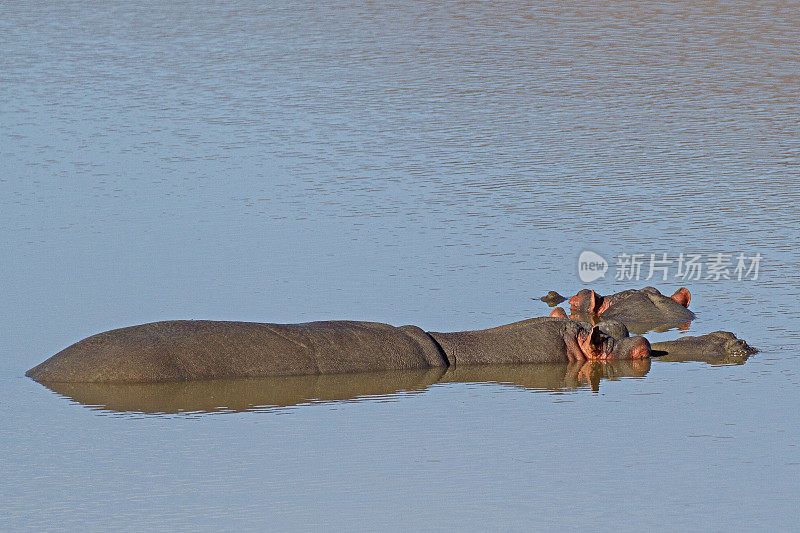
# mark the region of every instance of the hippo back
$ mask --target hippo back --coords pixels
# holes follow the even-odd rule
[[[284,375],[324,374],[438,367],[447,366],[441,352],[428,335],[415,326],[395,327],[382,323],[346,321],[331,321],[296,324],[269,324],[242,322],[205,321],[166,321],[118,329],[95,335],[72,345],[25,373],[34,380],[61,382],[146,382]]]

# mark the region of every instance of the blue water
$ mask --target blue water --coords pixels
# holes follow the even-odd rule
[[[793,530],[798,522],[800,361],[798,337],[800,160],[798,22],[792,5],[780,2],[710,4],[634,2],[519,5],[515,2],[300,3],[135,2],[22,2],[0,6],[0,490],[0,529],[349,529],[442,529]],[[571,295],[582,287],[576,260],[585,249],[597,252],[612,264],[606,277],[590,285],[601,293],[654,284],[667,293],[687,285],[697,317],[688,330],[649,334],[655,340],[728,329],[762,351],[739,366],[654,361],[645,376],[601,380],[597,393],[590,386],[518,380],[515,371],[460,381],[427,379],[376,388],[376,377],[305,390],[286,403],[228,386],[223,401],[194,391],[178,403],[150,402],[58,394],[24,377],[24,371],[82,337],[113,328],[158,320],[191,318],[285,322],[331,319],[373,320],[440,331],[488,327],[550,312],[537,298],[552,289]],[[615,280],[615,257],[649,254],[763,255],[757,279]]]

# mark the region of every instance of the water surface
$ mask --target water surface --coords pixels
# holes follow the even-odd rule
[[[76,2],[56,4],[31,1],[0,6],[0,474],[1,529],[283,529],[469,528],[643,530],[793,529],[798,524],[800,345],[797,340],[800,136],[796,12],[789,3],[592,2],[400,2],[395,4],[350,2]],[[646,373],[601,371],[593,381],[512,369],[490,369],[459,377],[415,375],[284,381],[282,400],[252,382],[129,391],[48,389],[22,376],[24,371],[82,337],[112,328],[169,318],[297,322],[321,319],[373,320],[440,331],[489,327],[549,312],[537,298],[552,288],[569,295],[582,288],[575,262],[584,249],[611,259],[621,254],[763,254],[757,280],[615,280],[611,274],[591,285],[602,294],[652,284],[669,293],[681,283],[691,289],[697,319],[688,330],[650,334],[656,340],[729,329],[762,351],[741,364],[653,361]]]

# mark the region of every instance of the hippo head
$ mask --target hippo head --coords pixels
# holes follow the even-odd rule
[[[634,333],[642,333],[652,330],[662,331],[676,326],[680,329],[686,329],[695,316],[688,308],[692,296],[684,286],[670,296],[663,295],[652,286],[641,289],[628,290],[603,297],[591,289],[583,289],[569,300],[571,307],[571,319],[595,323],[601,320],[612,318],[623,321]]]
[[[650,357],[651,353],[650,344],[645,338],[640,336],[630,337],[627,328],[622,322],[615,320],[606,320],[593,325],[583,322],[573,322],[575,328],[567,331],[567,356],[570,361],[578,361],[583,359],[595,361],[645,359]]]
[[[630,290],[603,297],[590,289],[583,289],[569,299],[570,306],[572,311],[601,315],[607,312],[612,312],[626,304],[635,304],[636,300],[646,298],[653,302],[658,301],[663,304],[665,300],[671,300],[684,308],[688,308],[691,298],[690,292],[684,286],[679,289],[668,298],[664,296],[655,287],[646,287],[640,290]]]
[[[693,361],[706,362],[713,365],[721,365],[742,364],[753,354],[759,351],[750,346],[743,340],[736,337],[734,333],[723,331],[718,331],[700,336],[691,336],[683,337],[670,341],[655,342],[651,347],[651,355],[665,361]]]

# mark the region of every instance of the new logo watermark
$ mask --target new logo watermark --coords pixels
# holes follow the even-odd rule
[[[596,253],[591,251],[585,251],[580,254],[578,261],[578,271],[581,281],[585,283],[589,283],[604,277],[608,269],[608,263],[603,257]]]
[[[616,256],[614,279],[618,281],[660,280],[667,281],[671,272],[673,280],[707,280],[712,281],[727,280],[752,281],[758,279],[760,266],[763,256],[759,253],[748,255],[744,253],[732,254],[719,253],[709,254],[683,253],[670,257],[666,254],[633,254],[621,253]],[[589,283],[604,277],[609,268],[609,263],[599,254],[588,250],[581,253],[578,259],[578,275],[582,282]]]

